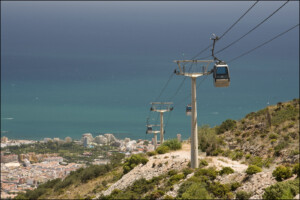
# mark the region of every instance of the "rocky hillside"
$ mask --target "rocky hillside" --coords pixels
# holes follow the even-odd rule
[[[246,117],[239,121],[234,121],[233,125],[227,130],[222,127],[226,121],[221,126],[217,127],[217,132],[220,131],[219,136],[223,138],[226,143],[228,149],[238,151],[242,151],[246,158],[255,156],[260,157],[263,159],[268,159],[272,162],[277,164],[282,163],[294,163],[299,162],[299,99],[295,99],[292,101],[283,103],[279,102],[277,105],[269,106],[256,112],[249,113]]]
[[[104,166],[93,166],[71,174],[63,180],[54,180],[39,186],[36,190],[20,195],[16,198],[23,199],[77,199],[82,198],[91,199],[211,199],[291,199],[299,197],[299,98],[289,102],[277,104],[249,114],[244,118],[238,121],[228,119],[219,126],[212,128],[205,126],[199,128],[199,149],[204,152],[199,152],[199,169],[189,169],[190,145],[188,141],[181,144],[176,140],[167,141],[154,152],[149,152],[145,155],[134,155],[121,161],[122,157],[117,157],[114,163]]]

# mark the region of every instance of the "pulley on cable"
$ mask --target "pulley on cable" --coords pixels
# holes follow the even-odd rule
[[[215,62],[215,64],[213,70],[213,74],[214,86],[217,87],[228,87],[230,84],[230,79],[229,68],[227,64],[223,61],[219,60],[214,54],[214,49],[216,41],[219,39],[215,34],[213,34],[213,38],[210,38],[213,40],[212,57],[214,58]]]

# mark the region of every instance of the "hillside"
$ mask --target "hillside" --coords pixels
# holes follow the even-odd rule
[[[187,140],[181,144],[174,140],[167,141],[154,152],[149,152],[145,155],[134,155],[121,162],[122,157],[116,156],[111,165],[93,166],[79,170],[71,174],[63,180],[53,180],[41,185],[34,191],[19,195],[19,199],[33,198],[46,199],[77,199],[81,198],[106,199],[170,199],[174,198],[185,199],[214,199],[218,198],[225,199],[290,199],[299,194],[299,98],[292,101],[278,104],[248,114],[242,119],[238,121],[228,119],[219,126],[212,128],[208,126],[199,127],[199,149],[204,151],[199,153],[199,169],[189,169],[190,145]]]
[[[243,152],[243,156],[248,160],[254,157],[259,157],[263,159],[268,159],[270,164],[274,163],[278,164],[283,163],[294,163],[299,162],[299,99],[295,99],[292,101],[284,103],[279,102],[277,105],[269,106],[256,112],[249,113],[246,117],[239,121],[234,121],[231,126],[228,126],[228,120],[222,123],[220,126],[216,127],[216,131],[219,136],[223,138],[226,144],[226,149],[230,149],[236,152]]]

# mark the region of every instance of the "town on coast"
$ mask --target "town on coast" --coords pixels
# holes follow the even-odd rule
[[[45,138],[39,141],[33,140],[18,140],[10,139],[6,136],[1,137],[1,198],[14,198],[19,192],[23,192],[27,190],[34,190],[39,184],[58,178],[64,178],[72,171],[91,165],[101,165],[109,163],[112,156],[117,153],[122,154],[127,157],[133,154],[145,153],[154,150],[154,140],[150,141],[141,139],[137,140],[131,140],[130,138],[120,139],[109,133],[93,137],[92,133],[84,133],[80,140],[75,140],[70,137],[66,137],[65,139],[55,138]],[[181,141],[181,136],[179,133],[176,138]]]

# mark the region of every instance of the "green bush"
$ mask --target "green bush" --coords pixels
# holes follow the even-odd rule
[[[288,167],[282,166],[283,165],[276,167],[276,168],[272,173],[272,174],[275,178],[277,181],[281,181],[291,177],[292,176],[292,172],[290,168]]]
[[[173,169],[169,171],[168,174],[170,176],[172,176],[178,174],[178,171]]]
[[[225,184],[221,184],[220,182],[214,182],[209,185],[209,192],[213,193],[214,195],[215,196],[221,198],[226,198],[226,195],[229,191],[230,193],[230,186]]]
[[[157,155],[157,152],[155,151],[151,151],[146,153],[148,156],[152,156]]]
[[[261,157],[257,156],[253,157],[251,157],[249,162],[251,165],[255,165],[259,167],[263,167],[263,159]]]
[[[168,146],[164,146],[163,145],[159,146],[156,150],[156,152],[159,154],[164,154],[168,152],[170,151],[168,150],[170,150]]]
[[[247,153],[249,154],[246,154],[245,158],[248,159],[252,158],[251,157],[251,154]]]
[[[168,200],[173,200],[175,198],[169,195],[167,195],[163,197],[165,198],[163,199]]]
[[[280,151],[288,146],[288,142],[286,141],[282,141],[278,143],[279,144],[274,147],[275,153],[274,151],[275,156],[279,156],[280,155]]]
[[[211,168],[205,169],[204,168],[198,169],[196,170],[195,175],[197,177],[203,176],[209,178],[207,179],[213,180],[215,179],[218,173],[215,169],[216,168],[209,167]]]
[[[143,154],[133,154],[135,155],[130,156],[132,157],[126,158],[124,165],[123,163],[123,173],[125,174],[132,170],[134,167],[141,163],[144,164],[145,164],[149,161],[148,160]]]
[[[165,194],[165,192],[161,190],[157,190],[153,191],[150,195],[150,199],[157,199],[161,197]]]
[[[172,176],[171,177],[168,182],[169,185],[172,185],[176,183],[182,179],[186,178],[185,177],[185,175],[181,173],[180,174],[176,174]]]
[[[208,166],[208,162],[206,160],[202,159],[200,159],[199,162],[199,168],[201,168],[207,166]]]
[[[221,169],[219,173],[220,175],[227,174],[225,175],[229,174],[234,173],[234,170],[232,168],[228,167],[223,167],[222,170]]]
[[[163,146],[167,146],[170,150],[177,150],[182,148],[182,146],[181,142],[180,142],[176,139],[170,139],[172,140],[168,140],[163,143]]]
[[[216,149],[220,149],[220,145],[221,147],[224,143],[223,139],[220,137],[216,135],[215,130],[214,128],[210,128],[210,126],[208,125],[204,125],[199,128],[198,134],[199,148],[202,152],[207,152],[205,153],[209,156],[213,154],[215,155],[219,153],[220,151]]]
[[[186,178],[187,175],[192,173],[194,171],[190,168],[185,168],[184,170],[183,168],[183,173],[185,176]]]
[[[217,134],[221,134],[227,131],[232,130],[236,127],[236,121],[231,119],[227,119],[226,121],[222,122],[222,124],[220,126],[216,127],[216,132]]]
[[[292,169],[294,175],[295,174],[296,174],[298,178],[300,175],[300,170],[299,163],[298,163],[293,166],[293,171]]]
[[[218,155],[223,153],[224,152],[221,148],[217,148],[213,150],[210,155],[213,156],[218,156]]]
[[[183,199],[212,199],[212,198],[206,189],[202,184],[194,183],[190,183],[188,187],[186,189],[180,196]],[[183,183],[181,186],[182,187]]]
[[[234,160],[238,160],[242,159],[243,155],[243,152],[238,150],[235,150],[235,151],[231,153],[230,157]]]
[[[279,182],[265,189],[265,192],[262,197],[267,200],[286,199],[293,199],[295,195],[299,194],[299,178],[296,179],[283,182]]]
[[[273,133],[272,132],[269,136],[269,139],[277,139],[278,137],[278,135]]]
[[[234,182],[232,183],[231,184],[231,191],[234,191],[242,185],[242,184],[238,182]]]
[[[252,194],[245,191],[238,191],[236,194],[236,199],[239,200],[248,200],[251,196]]]
[[[263,170],[259,167],[255,165],[251,165],[247,168],[246,172],[248,175],[252,175],[262,171]]]

